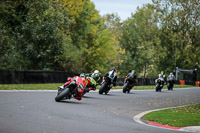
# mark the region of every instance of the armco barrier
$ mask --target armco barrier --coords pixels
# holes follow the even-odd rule
[[[155,85],[155,79],[145,78],[137,78],[137,81],[135,85],[137,86],[144,85]],[[117,85],[119,86],[123,86],[124,82],[124,78],[118,78],[117,81]]]
[[[195,87],[195,81],[189,80],[185,80],[185,85],[194,85]]]

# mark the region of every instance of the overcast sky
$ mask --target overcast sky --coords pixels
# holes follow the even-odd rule
[[[108,13],[117,13],[120,17],[123,21],[124,20],[131,16],[131,13],[135,13],[138,6],[141,7],[143,4],[152,3],[151,0],[90,0],[95,4],[95,8],[99,11],[101,15],[104,15]]]

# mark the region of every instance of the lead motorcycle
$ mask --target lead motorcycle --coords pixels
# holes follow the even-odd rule
[[[83,93],[85,88],[87,84],[84,78],[76,76],[77,77],[69,78],[68,77],[68,81],[62,86],[59,86],[58,88],[58,92],[56,98],[55,96],[55,101],[58,102],[65,99],[71,99],[73,97],[78,100],[81,100],[82,98]]]
[[[103,93],[107,94],[109,92],[113,85],[113,82],[116,76],[117,76],[114,70],[110,71],[107,77],[106,76],[102,82],[102,84],[99,90],[99,94],[103,94]]]

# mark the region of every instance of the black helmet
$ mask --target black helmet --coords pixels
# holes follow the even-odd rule
[[[112,70],[116,72],[116,70],[113,66]]]

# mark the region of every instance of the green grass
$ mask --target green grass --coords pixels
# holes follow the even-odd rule
[[[4,85],[0,85],[0,90],[57,90],[58,86],[63,85],[61,84],[2,84]]]
[[[164,125],[166,125],[176,127],[194,126],[200,126],[200,104],[196,104],[194,105],[190,105],[176,108],[163,110],[159,111],[152,112],[143,116],[142,119],[146,121],[152,121],[160,123]]]
[[[63,83],[59,83],[61,84],[0,84],[0,90],[57,90],[58,86],[63,85]],[[149,86],[134,86],[133,89],[136,90],[144,90],[155,89],[155,85],[151,85]],[[175,85],[174,88],[183,88],[190,87],[194,87],[196,86],[188,85]],[[113,87],[112,89],[122,89],[123,86],[115,86],[117,87]],[[99,87],[101,86],[97,86],[97,89],[101,88]],[[165,89],[168,87],[164,86],[164,90]]]
[[[150,90],[155,89],[155,85],[149,85],[147,86],[135,86],[131,89],[138,90]],[[188,85],[175,85],[174,88],[185,88],[194,87],[196,86]],[[115,87],[111,88],[113,89],[121,89],[124,87],[122,86],[117,86]],[[167,89],[167,86],[164,86],[164,89]],[[99,86],[96,88],[99,89]]]
[[[155,89],[155,85],[150,85],[148,86],[134,86],[133,89],[136,90],[146,90]],[[185,88],[194,87],[196,86],[190,85],[174,85],[174,88]],[[165,84],[164,89],[167,89],[167,87]],[[122,87],[121,86],[121,88],[122,88]]]

